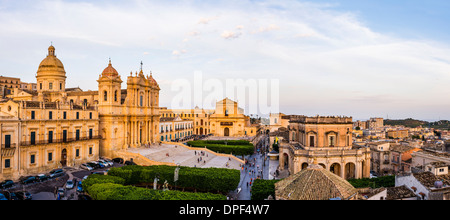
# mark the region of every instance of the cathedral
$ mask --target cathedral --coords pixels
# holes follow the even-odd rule
[[[0,179],[16,179],[20,176],[31,174],[45,173],[53,169],[68,166],[76,167],[84,163],[104,157],[110,158],[114,157],[114,152],[147,144],[155,143],[158,139],[159,117],[159,86],[155,79],[150,75],[145,76],[142,69],[127,77],[127,88],[121,89],[122,78],[112,65],[111,60],[98,79],[98,91],[83,91],[78,88],[66,88],[67,75],[63,64],[57,57],[54,46],[49,46],[48,54],[39,65],[36,76],[36,89],[11,88],[15,92],[0,101]]]

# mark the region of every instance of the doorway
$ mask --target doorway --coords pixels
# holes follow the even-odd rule
[[[229,135],[230,137],[230,132],[229,128],[225,128],[224,131],[224,136],[228,137]]]
[[[67,150],[65,149],[63,149],[61,153],[61,164],[64,168],[67,164]]]

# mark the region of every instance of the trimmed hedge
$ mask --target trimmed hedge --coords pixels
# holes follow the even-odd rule
[[[237,155],[249,155],[253,154],[254,150],[254,148],[253,144],[248,141],[242,140],[196,140],[198,141],[193,141],[187,142],[188,145],[193,147],[197,147],[204,148],[206,145],[206,148],[218,153],[230,154]]]
[[[253,184],[252,187],[252,191],[251,200],[262,200],[267,199],[269,195],[272,195],[275,199],[275,183],[281,180],[270,180],[256,179]]]
[[[373,188],[388,187],[394,187],[395,185],[395,176],[391,175],[393,176],[384,176],[376,178],[371,178],[373,179],[368,178],[358,179],[349,179],[348,182],[353,186],[356,188],[362,188],[369,187]]]
[[[200,191],[215,192],[227,192],[236,189],[240,181],[240,171],[238,170],[221,168],[202,168],[180,167],[178,180],[176,186],[182,188],[192,188]],[[158,184],[163,184],[166,179],[169,185],[175,185],[174,178],[174,172],[177,167],[164,165],[156,166],[150,166],[146,167],[133,165],[134,166],[126,166],[118,168],[111,168],[108,173],[109,176],[114,176],[119,177],[125,180],[125,184],[140,184],[144,183],[149,184],[153,184],[155,176],[159,176]]]
[[[83,188],[88,192],[89,192],[90,185],[91,186],[95,184],[111,183],[116,184],[124,185],[125,183],[125,179],[115,176],[92,174],[94,175],[90,175],[87,179],[82,181]]]
[[[109,183],[103,183],[99,184],[95,184],[89,187],[89,193],[91,197],[95,200],[226,200],[226,196],[218,194],[204,193],[194,193],[175,191],[164,191],[142,188],[131,186],[124,186],[119,184]]]

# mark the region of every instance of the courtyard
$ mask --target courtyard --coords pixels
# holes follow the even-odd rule
[[[150,145],[149,147],[133,148],[128,149],[128,152],[137,153],[153,161],[173,163],[181,166],[194,167],[211,168],[209,167],[235,169],[240,170],[241,168],[242,162],[235,159],[232,155],[228,156],[218,155],[211,151],[206,149],[199,150],[197,149],[192,149],[182,144],[164,144],[158,145]]]

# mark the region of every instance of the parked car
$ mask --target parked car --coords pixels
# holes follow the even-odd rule
[[[116,163],[123,164],[124,162],[125,161],[121,158],[114,158],[112,161]]]
[[[373,178],[377,178],[378,177],[376,172],[372,171],[370,171],[370,178],[372,179]]]
[[[125,166],[132,165],[137,165],[135,162],[134,163],[132,158],[131,160],[130,160],[125,161],[124,165],[125,163]]]
[[[96,172],[92,172],[92,174],[105,175],[106,175],[106,172],[102,171],[98,171]]]
[[[21,183],[27,185],[25,184],[30,184],[36,182],[37,182],[37,180],[35,176],[30,176],[28,177],[21,182]]]
[[[82,183],[82,181],[79,181],[77,184],[77,192],[83,192]]]
[[[32,198],[32,197],[31,193],[24,191],[26,192],[17,192],[15,193],[19,200],[31,200]]]
[[[104,164],[104,165],[108,167],[113,165],[113,163],[111,162],[109,162],[105,160],[100,159],[102,160],[100,160],[98,161]]]
[[[59,187],[57,190],[57,193],[61,196],[59,197],[64,197],[65,193],[65,189],[63,187]]]
[[[104,162],[99,160],[100,161],[96,161],[96,163],[100,165],[102,169],[103,168],[108,166],[110,165]]]
[[[110,166],[113,166],[114,165],[113,161],[107,159],[103,159],[103,161],[107,162]]]
[[[94,168],[90,166],[87,164],[82,164],[81,163],[80,168],[83,169],[90,171],[94,169]]]
[[[38,174],[40,175],[36,176],[36,179],[41,182],[45,181],[45,180],[49,179],[49,176],[48,176],[44,174]]]
[[[14,182],[11,180],[6,180],[0,183],[0,187],[1,189],[5,189],[10,188],[14,186]]]
[[[5,196],[4,194],[0,193],[0,200],[8,200]]]
[[[127,161],[123,164],[128,165],[138,165],[132,161]]]
[[[56,170],[52,170],[50,173],[50,178],[54,178],[56,177],[63,176],[65,174],[63,170],[61,169],[54,169]]]
[[[95,163],[99,165],[101,169],[102,168],[106,167],[103,163],[96,161],[92,162]]]
[[[91,162],[87,162],[89,163],[85,163],[94,169],[96,169],[101,168],[99,164]]]
[[[74,187],[74,182],[72,180],[68,180],[66,183],[65,187],[67,188],[65,189],[73,189]]]

